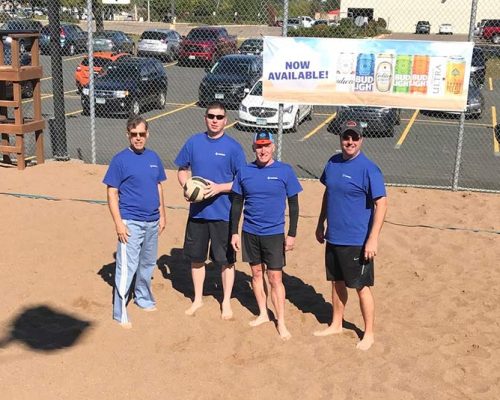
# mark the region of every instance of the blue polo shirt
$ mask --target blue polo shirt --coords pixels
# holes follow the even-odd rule
[[[126,220],[149,221],[154,221],[159,219],[159,212],[160,202],[158,190],[158,184],[166,179],[166,174],[159,156],[152,150],[146,149],[141,153],[136,153],[130,148],[126,148],[113,157],[103,181],[106,185],[118,189],[119,197],[119,206],[121,218]]]
[[[181,149],[174,162],[179,167],[190,167],[193,176],[200,176],[216,183],[225,183],[232,182],[240,168],[245,165],[246,161],[245,155],[241,146],[236,140],[225,134],[216,139],[211,139],[206,132],[196,134],[189,138]],[[192,218],[229,221],[230,207],[229,193],[223,193],[198,203],[191,203],[189,215]]]
[[[258,166],[255,162],[248,164],[239,171],[233,183],[232,191],[243,196],[244,200],[244,219],[242,230],[248,233],[258,235],[271,235],[284,233],[285,225],[285,219],[286,199],[295,195],[303,190],[291,166],[285,163],[275,161],[268,166],[262,167]]]
[[[338,245],[363,246],[370,232],[374,208],[374,199],[387,196],[382,173],[378,166],[370,160],[362,153],[350,160],[344,160],[341,154],[337,154],[330,158],[326,165],[320,180],[326,186],[327,196],[327,222],[326,241],[332,244]]]

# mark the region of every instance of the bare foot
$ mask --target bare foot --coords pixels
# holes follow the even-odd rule
[[[130,329],[132,328],[132,324],[129,322],[125,322],[123,323],[119,323],[120,326],[124,329]]]
[[[194,316],[197,310],[203,306],[203,304],[202,302],[198,303],[195,303],[193,302],[190,308],[185,311],[185,314],[190,316]]]
[[[233,317],[233,313],[230,304],[226,304],[222,303],[222,309],[221,318],[224,320],[231,320]]]
[[[256,319],[249,322],[249,325],[253,327],[256,327],[265,323],[270,322],[269,316],[267,314],[265,315],[259,315]]]
[[[323,330],[317,331],[314,332],[313,335],[318,337],[322,337],[331,335],[336,334],[340,334],[343,332],[342,327],[335,327],[332,325],[329,326],[329,327]]]
[[[289,340],[292,336],[284,324],[278,324],[278,331],[281,339],[285,341]]]
[[[369,349],[373,345],[374,341],[374,336],[372,335],[367,335],[365,334],[363,338],[356,346],[357,349],[365,351]]]
[[[152,307],[145,308],[141,308],[143,311],[148,312],[153,312],[157,311],[157,310],[156,306],[152,306]]]

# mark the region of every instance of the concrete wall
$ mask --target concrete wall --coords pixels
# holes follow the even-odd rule
[[[414,32],[417,21],[422,20],[428,20],[431,24],[431,33],[437,33],[440,23],[452,23],[455,33],[468,34],[472,0],[354,0],[341,0],[341,18],[346,17],[348,8],[374,8],[374,18],[384,18],[388,23],[388,28],[394,32]],[[486,18],[493,19],[500,19],[500,0],[479,0],[477,9],[476,22]]]

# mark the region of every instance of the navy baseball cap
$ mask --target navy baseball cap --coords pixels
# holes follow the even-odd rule
[[[256,144],[263,145],[267,144],[274,143],[274,141],[272,133],[263,131],[262,132],[258,132],[255,134],[253,143]]]
[[[343,125],[341,133],[341,136],[350,136],[354,135],[358,137],[362,137],[363,135],[363,128],[359,122],[351,120],[347,120]]]

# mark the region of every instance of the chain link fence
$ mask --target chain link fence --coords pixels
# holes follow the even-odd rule
[[[108,164],[114,154],[126,146],[125,117],[140,113],[150,122],[149,146],[161,155],[166,168],[176,168],[172,161],[189,135],[204,130],[204,106],[211,100],[221,100],[228,108],[228,133],[240,141],[251,160],[251,133],[257,130],[271,130],[279,134],[279,158],[293,165],[299,177],[317,179],[329,157],[339,150],[338,124],[347,119],[355,119],[367,124],[363,151],[381,167],[389,184],[489,191],[500,191],[500,156],[497,120],[497,107],[500,91],[500,8],[497,0],[476,0],[469,2],[426,0],[411,3],[386,0],[325,0],[209,0],[152,0],[111,7],[102,4],[96,8],[103,19],[81,21],[87,16],[86,2],[75,2],[79,7],[67,7],[59,14],[60,26],[56,31],[44,20],[40,40],[44,77],[42,84],[43,113],[51,127],[46,132],[46,157],[60,159],[75,158],[90,163]],[[281,107],[262,98],[263,44],[265,36],[408,40],[408,50],[418,41],[474,41],[474,48],[467,109],[465,114],[402,108],[284,103]],[[432,65],[427,61],[422,68],[428,73]],[[404,63],[393,68],[405,68]]]

